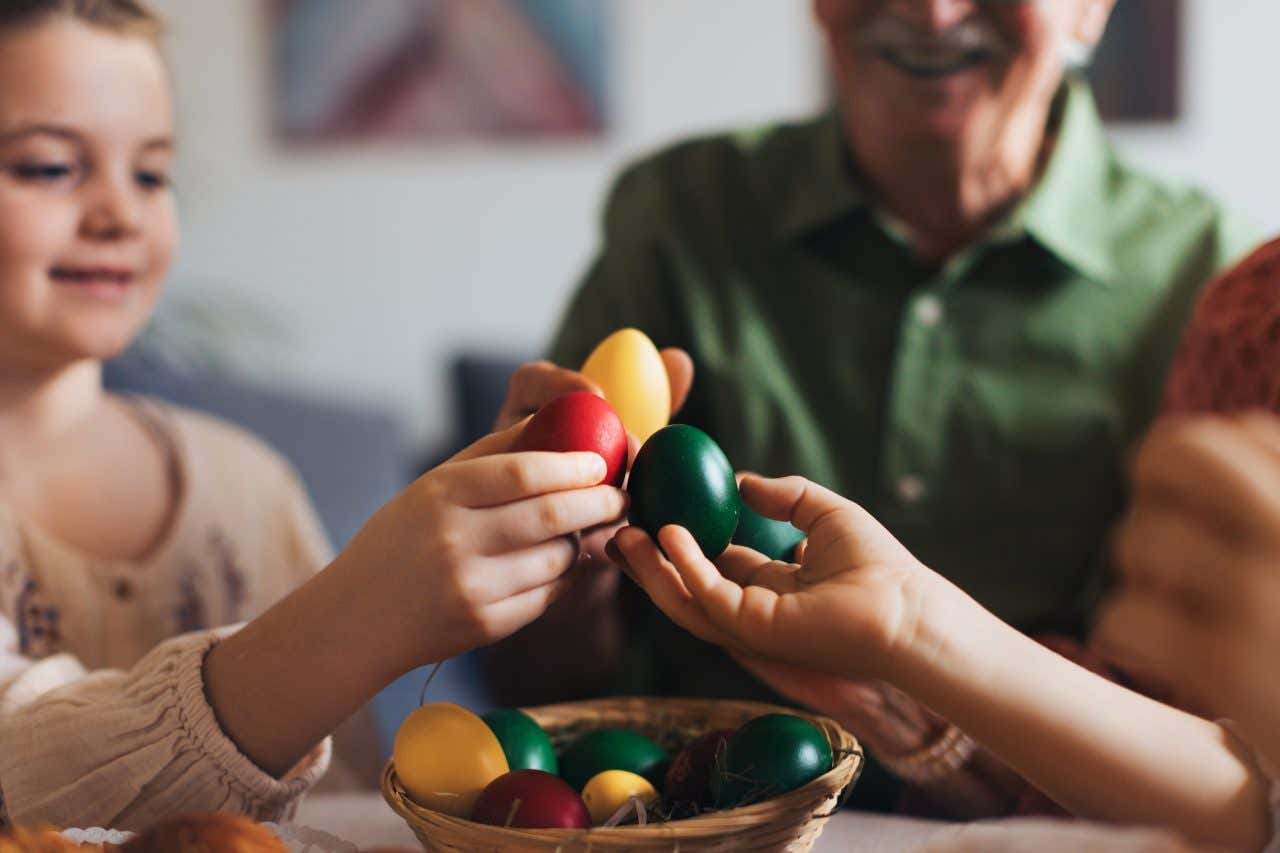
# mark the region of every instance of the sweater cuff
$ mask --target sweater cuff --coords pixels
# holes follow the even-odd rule
[[[173,675],[182,736],[220,770],[226,783],[242,792],[252,809],[252,816],[260,820],[278,820],[291,817],[298,801],[323,775],[331,759],[331,738],[325,738],[280,779],[268,774],[247,757],[223,730],[205,693],[203,671],[205,657],[218,642],[239,630],[240,626],[232,626],[170,641],[183,647],[175,650],[176,671]]]

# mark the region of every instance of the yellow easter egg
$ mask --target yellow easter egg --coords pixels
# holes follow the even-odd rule
[[[670,385],[667,371],[657,348],[643,332],[632,328],[626,328],[613,333],[602,341],[589,356],[580,372],[601,387],[606,399],[618,413],[628,431],[642,443],[652,434],[669,422],[671,403]]]
[[[480,717],[460,706],[450,703],[433,703],[414,710],[399,727],[393,746],[393,759],[397,777],[415,802],[427,808],[468,819],[478,795],[491,781],[508,772],[509,767],[500,742]]]
[[[582,790],[582,798],[595,825],[603,824],[633,797],[638,798],[645,806],[657,800],[658,795],[653,785],[642,776],[625,770],[607,770],[599,773],[590,779]]]

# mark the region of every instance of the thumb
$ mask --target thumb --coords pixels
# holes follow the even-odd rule
[[[490,434],[478,440],[450,458],[445,464],[509,452],[512,446],[526,425],[533,415],[528,415],[509,427]]]
[[[857,509],[857,505],[836,493],[802,477],[796,476],[775,479],[762,477],[745,471],[740,477],[739,488],[743,498],[751,508],[762,515],[775,520],[788,521],[808,534],[819,519],[834,511]]]
[[[747,474],[740,483],[740,494],[752,509],[769,518],[790,522],[806,534],[806,544],[800,564],[821,574],[856,568],[871,562],[899,562],[908,564],[916,562],[915,557],[873,516],[858,504],[804,478],[796,476],[778,479],[769,479]],[[825,545],[841,542],[839,560],[823,560]],[[811,566],[808,558],[815,553],[818,561]],[[807,576],[809,583],[820,578]]]
[[[680,411],[686,401],[693,382],[694,374],[694,367],[692,359],[684,350],[676,348],[665,348],[660,353],[669,379],[671,394],[671,410],[673,415]]]

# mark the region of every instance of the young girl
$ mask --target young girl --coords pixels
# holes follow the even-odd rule
[[[687,530],[671,526],[658,533],[664,553],[643,531],[625,527],[610,546],[616,557],[672,619],[701,638],[743,654],[856,680],[882,680],[899,688],[958,727],[1074,814],[1110,822],[1171,827],[1199,842],[1246,850],[1257,850],[1271,833],[1267,783],[1250,750],[1223,726],[1155,702],[1077,666],[999,621],[955,586],[920,563],[862,508],[802,478],[771,480],[747,476],[741,485],[745,499],[770,518],[788,519],[808,534],[798,566],[770,561],[747,549],[733,547],[714,565],[705,559]],[[1122,539],[1122,563],[1134,542]]]
[[[285,818],[329,762],[328,732],[399,674],[508,634],[537,617],[560,588],[577,552],[569,533],[617,518],[625,501],[618,490],[598,486],[605,464],[594,454],[506,454],[516,430],[490,436],[419,480],[381,510],[333,562],[298,478],[278,456],[247,435],[213,419],[148,401],[107,396],[101,387],[101,362],[124,349],[151,315],[179,234],[168,176],[174,146],[169,87],[157,42],[161,25],[137,0],[8,0],[0,6],[0,788],[4,813],[14,822],[140,828],[175,812],[225,810],[263,819]]]

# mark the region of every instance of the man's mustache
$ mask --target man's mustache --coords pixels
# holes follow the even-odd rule
[[[975,17],[968,18],[940,33],[926,33],[891,13],[878,16],[852,34],[852,43],[858,48],[959,52],[970,53],[1005,54],[1013,52],[1014,48],[996,26],[983,18]]]

